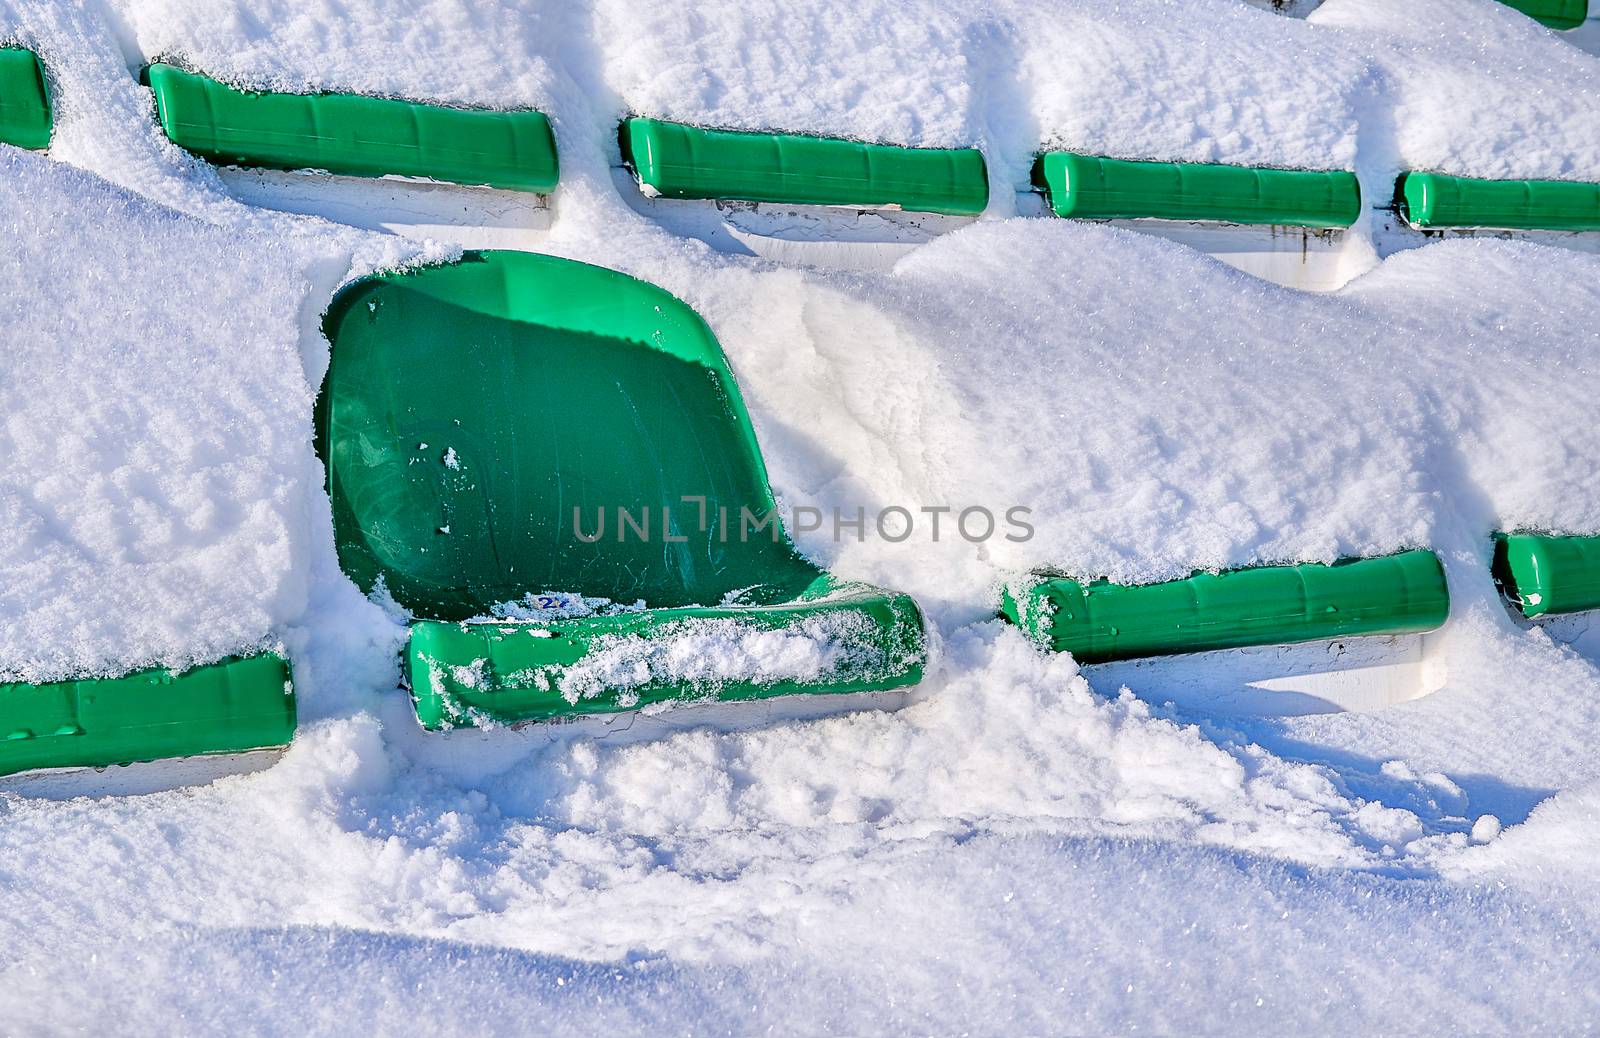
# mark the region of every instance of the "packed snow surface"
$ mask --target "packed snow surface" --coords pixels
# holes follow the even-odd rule
[[[1600,63],[1574,46],[1553,46],[1555,34],[1506,5],[1490,0],[1327,0],[1307,17],[1313,28],[1332,30],[1333,46],[1366,56],[1373,85],[1361,115],[1362,146],[1367,162],[1379,170],[1421,169],[1473,177],[1593,180],[1596,176],[1597,123],[1600,119]]]
[[[0,413],[3,417],[0,519],[7,531],[0,563],[0,678],[30,680],[158,662],[177,665],[255,646],[279,618],[305,609],[305,579],[294,558],[309,542],[304,500],[318,477],[300,416],[313,397],[294,348],[306,284],[290,243],[187,219],[84,173],[11,148],[0,154],[0,199],[11,219],[0,259],[8,346],[0,355]],[[185,272],[210,266],[237,276],[196,285]]]
[[[1487,575],[1488,532],[1501,527],[1600,533],[1600,258],[1516,240],[1440,241],[1392,256],[1339,292],[1317,296],[1266,284],[1174,243],[1123,230],[1014,215],[1032,154],[1046,144],[1135,156],[1356,169],[1370,194],[1403,165],[1490,176],[1575,176],[1600,167],[1598,61],[1493,0],[1328,0],[1303,21],[1232,0],[995,3],[348,0],[334,7],[269,0],[0,0],[0,37],[36,46],[51,69],[58,129],[48,157],[0,148],[0,258],[7,332],[0,381],[0,680],[175,665],[280,643],[294,660],[302,726],[274,767],[182,791],[72,799],[66,780],[5,780],[0,806],[0,1030],[305,1031],[592,1032],[1578,1029],[1597,1016],[1600,652],[1582,617],[1528,630],[1510,621]],[[450,257],[453,247],[252,208],[159,134],[132,70],[159,55],[256,87],[359,90],[459,103],[538,106],[553,116],[564,166],[548,229],[530,247],[624,270],[663,285],[702,312],[730,356],[783,502],[842,513],[949,508],[941,536],[835,538],[831,522],[798,536],[801,548],[837,573],[915,594],[942,650],[907,707],[804,719],[796,703],[686,711],[605,724],[423,735],[395,683],[404,625],[339,574],[309,413],[328,360],[318,316],[340,282],[385,266]],[[1439,692],[1379,712],[1262,718],[1169,707],[1159,685],[1119,690],[990,620],[998,581],[1035,566],[1141,582],[1249,562],[1322,560],[1421,545],[1440,551],[1452,585],[1452,620],[1428,648],[1447,676]],[[627,113],[926,145],[981,144],[996,188],[989,217],[923,245],[890,270],[852,275],[782,267],[678,237],[624,203],[613,182],[616,119]],[[973,507],[1028,510],[1031,538],[967,540],[949,522]],[[826,665],[810,645],[749,646],[752,664]]]

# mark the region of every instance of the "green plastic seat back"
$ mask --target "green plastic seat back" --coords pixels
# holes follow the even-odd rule
[[[654,607],[711,604],[750,588],[743,601],[774,601],[795,594],[820,572],[796,553],[777,525],[755,529],[775,508],[753,431],[720,347],[699,314],[665,291],[614,271],[553,257],[511,252],[468,253],[459,263],[369,277],[340,291],[324,320],[332,358],[317,410],[318,449],[327,466],[337,548],[343,570],[365,590],[378,583],[415,615],[450,620],[472,617],[530,594],[579,594]]]

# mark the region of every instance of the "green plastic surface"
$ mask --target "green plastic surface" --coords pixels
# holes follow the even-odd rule
[[[544,193],[554,190],[559,174],[556,146],[548,119],[541,112],[466,109],[347,94],[295,94],[239,91],[211,78],[159,63],[146,69],[146,78],[155,95],[161,127],[172,141],[214,163],[290,170],[313,169],[338,174],[372,177],[396,175]]]
[[[198,667],[178,675],[157,668],[124,676],[42,684],[0,683],[0,775],[39,768],[96,767],[206,754],[233,753],[287,745],[296,728],[296,708],[288,662],[275,654],[264,654]]]
[[[798,554],[781,530],[752,428],[719,344],[695,311],[661,289],[610,270],[540,254],[470,252],[458,263],[366,278],[340,291],[323,322],[333,348],[316,420],[319,453],[326,460],[337,551],[344,571],[366,591],[378,584],[419,618],[460,622],[532,595],[596,599],[663,610],[692,606],[731,607],[735,616],[793,619],[836,607],[817,592],[824,572]],[[910,600],[891,595],[894,631],[863,626],[856,641],[863,652],[901,636]],[[621,623],[638,632],[684,617],[654,613],[563,627],[599,636]],[[419,632],[415,654],[447,636]],[[790,611],[766,614],[749,608],[781,605]],[[518,714],[509,708],[491,711],[504,720]]]
[[[429,730],[484,723],[486,719],[502,724],[639,708],[668,700],[750,700],[799,693],[840,693],[890,690],[920,681],[925,657],[922,618],[910,597],[862,585],[838,584],[825,575],[794,601],[777,605],[649,610],[527,624],[418,622],[412,629],[409,654],[410,678],[419,719]],[[714,663],[685,675],[673,639],[718,638],[787,630],[842,648],[832,665],[817,673],[721,677]],[[632,674],[625,686],[598,678],[621,670]],[[618,668],[619,657],[631,662]]]
[[[1124,160],[1057,151],[1041,154],[1034,168],[1035,185],[1045,193],[1055,214],[1063,217],[1093,219],[1156,219],[1333,228],[1350,226],[1360,214],[1360,188],[1353,173],[1338,171],[1301,171],[1193,163]]]
[[[646,190],[664,197],[683,199],[724,199],[777,203],[874,207],[895,205],[903,209],[961,215],[981,214],[988,201],[986,163],[978,149],[921,149],[797,135],[705,129],[651,119],[624,120],[620,133],[622,153]]]
[[[1086,585],[1065,577],[1048,577],[1005,593],[1002,613],[1039,642],[1056,651],[1067,651],[1086,663],[1259,645],[1273,645],[1365,635],[1418,633],[1439,627],[1448,615],[1448,594],[1442,567],[1433,552],[1416,550],[1390,556],[1321,565],[1269,566],[1195,575],[1187,579],[1151,585],[1129,586],[1097,582]]]
[[[1493,573],[1502,589],[1526,618],[1600,608],[1600,536],[1555,536],[1526,533],[1496,534]]]
[[[1526,14],[1551,28],[1563,30],[1575,28],[1581,25],[1588,15],[1588,0],[1501,0],[1501,2]]]
[[[52,108],[42,66],[34,52],[25,48],[0,48],[0,142],[23,148],[39,150],[48,147],[52,130]]]
[[[1471,227],[1581,231],[1600,230],[1600,183],[1536,180],[1486,180],[1451,176],[1443,174],[1410,172],[1401,175],[1396,182],[1396,203],[1403,218],[1417,228]]]
[[[774,509],[765,471],[741,400],[716,340],[699,315],[663,290],[620,273],[548,256],[490,251],[467,255],[460,263],[368,278],[341,291],[324,320],[333,351],[318,416],[340,558],[345,571],[365,590],[382,577],[391,596],[421,617],[464,620],[531,592],[555,591],[660,606],[715,604],[732,591],[763,584],[771,601],[799,592],[817,573],[775,530],[737,537],[740,508],[762,517]],[[647,528],[647,536],[622,526],[619,508]],[[706,498],[707,531],[700,530],[700,506],[692,497]],[[716,536],[724,514],[735,534]]]

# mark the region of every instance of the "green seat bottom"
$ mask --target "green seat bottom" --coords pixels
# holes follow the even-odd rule
[[[288,745],[296,729],[296,706],[289,665],[282,657],[269,653],[197,667],[177,675],[158,668],[114,678],[95,678],[42,684],[0,683],[0,775],[42,768],[99,767],[206,754],[232,753]]]
[[[1498,584],[1525,617],[1576,612],[1600,608],[1600,536],[1556,536],[1528,533],[1496,534],[1492,570]]]
[[[1424,172],[1407,172],[1396,180],[1395,205],[1401,216],[1413,227],[1424,229],[1460,227],[1523,230],[1580,231],[1600,230],[1600,183],[1569,181],[1531,180],[1487,180]]]
[[[1033,175],[1035,186],[1046,195],[1053,212],[1060,217],[1087,219],[1148,219],[1325,228],[1349,227],[1360,215],[1360,189],[1355,174],[1343,171],[1308,171],[1198,163],[1125,160],[1053,150],[1038,156]]]
[[[1439,627],[1448,615],[1448,593],[1441,563],[1431,551],[1415,550],[1386,557],[1346,560],[1330,565],[1261,566],[1218,573],[1201,573],[1182,580],[1139,586],[1079,582],[1066,577],[1036,576],[1004,591],[1001,614],[1049,650],[1071,652],[1080,662],[1089,663],[1251,646],[1288,644],[1354,636],[1422,633]]]
[[[42,66],[36,54],[31,50],[15,47],[2,47],[0,51],[0,143],[42,151],[50,142],[53,121],[51,104]]]
[[[822,576],[792,601],[777,604],[671,608],[617,612],[543,621],[417,621],[411,629],[408,667],[417,716],[429,730],[525,722],[637,709],[655,704],[764,699],[788,694],[887,691],[919,682],[927,656],[922,616],[910,596]]]

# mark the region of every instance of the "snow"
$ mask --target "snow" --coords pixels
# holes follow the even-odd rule
[[[876,629],[868,618],[852,611],[806,616],[783,628],[769,628],[748,620],[729,618],[693,618],[667,622],[651,629],[648,634],[606,633],[592,639],[582,659],[570,665],[547,664],[503,674],[492,689],[553,689],[573,706],[613,690],[623,708],[638,706],[640,689],[653,685],[675,685],[686,689],[685,700],[712,701],[732,682],[768,687],[785,682],[820,684],[879,680],[908,661],[893,656],[891,647],[872,643]],[[485,669],[490,661],[481,657],[466,665],[444,667],[430,660],[435,688],[443,686],[441,669],[456,683],[470,690],[491,690]],[[527,623],[514,625],[491,624],[502,637],[547,639],[557,636],[551,630]]]
[[[1379,0],[1327,0],[1306,19],[1312,26],[1334,31],[1349,51],[1367,56],[1374,74],[1374,93],[1362,118],[1362,149],[1371,168],[1431,170],[1472,177],[1592,180],[1600,163],[1600,61],[1572,46],[1561,45],[1555,33],[1497,0],[1408,0],[1402,5]]]
[[[1364,56],[1303,21],[1249,8],[1233,0],[1086,0],[1045,6],[1029,5],[1016,15],[1014,54],[995,58],[1019,65],[1020,97],[1004,99],[1009,108],[1030,114],[1038,126],[1014,139],[1019,151],[1046,146],[1133,159],[1182,160],[1315,169],[1353,169],[1358,140],[1357,110],[1368,72]]]
[[[340,16],[290,0],[238,3],[227,0],[134,0],[113,4],[113,22],[128,47],[149,58],[172,58],[241,87],[298,91],[316,90],[364,92],[413,100],[505,107],[549,108],[553,93],[552,51],[579,29],[578,15],[561,4],[518,2],[467,5],[453,0],[361,0],[342,5]]]
[[[863,640],[873,634],[870,621],[856,613],[834,613],[807,617],[791,627],[774,630],[730,618],[686,620],[666,625],[648,635],[607,635],[597,638],[582,660],[569,666],[541,668],[533,674],[513,674],[509,680],[513,686],[555,687],[570,703],[597,696],[609,689],[619,690],[623,705],[637,704],[637,689],[656,683],[683,684],[710,698],[730,682],[748,681],[763,687],[787,681],[811,682],[872,679],[895,662]]]
[[[0,204],[11,216],[0,260],[8,346],[0,355],[0,454],[0,521],[8,531],[0,561],[0,680],[42,680],[156,664],[177,667],[260,645],[278,618],[303,610],[307,588],[293,560],[310,539],[304,498],[320,482],[303,415],[313,400],[295,346],[306,283],[292,244],[260,233],[212,228],[32,154],[6,149],[0,156]],[[208,268],[228,271],[228,278],[189,277]]]
[[[1566,917],[1511,891],[1470,892],[1379,877],[1348,880],[1163,844],[1094,838],[985,834],[963,839],[939,837],[834,860],[813,870],[785,869],[788,848],[773,847],[719,906],[712,923],[762,902],[783,922],[741,937],[772,943],[775,929],[808,953],[743,968],[686,956],[595,962],[538,952],[386,933],[363,926],[192,926],[108,944],[92,962],[70,943],[0,989],[6,1019],[47,1019],[62,1031],[93,1030],[111,1018],[132,1029],[269,1031],[293,1009],[283,1031],[329,1033],[360,1026],[382,1034],[424,1031],[493,1036],[537,1027],[542,1033],[635,1033],[689,1020],[709,1034],[784,1033],[809,1025],[826,1032],[976,1031],[1287,1030],[1310,1018],[1416,1031],[1439,1026],[1441,1000],[1462,1006],[1448,1021],[1476,1031],[1561,1030],[1595,1012],[1589,971],[1596,945],[1584,917]],[[582,924],[585,913],[611,910],[619,933],[634,929],[632,906],[581,896],[551,924]],[[1015,961],[1053,961],[1055,968],[1035,974],[1012,972],[978,984],[959,965],[974,958],[996,968]],[[647,850],[633,852],[639,881],[648,882]],[[790,911],[800,889],[814,892],[806,912]],[[179,884],[161,884],[159,897],[184,896]],[[863,943],[863,927],[894,944]],[[1268,932],[1284,934],[1284,947],[1262,942]]]
[[[1591,58],[1489,0],[1327,1],[1305,21],[1221,1],[1016,4],[402,3],[346,0],[336,13],[287,3],[0,0],[0,32],[40,47],[57,89],[59,128],[49,158],[0,149],[0,265],[7,291],[0,373],[0,676],[36,677],[201,659],[280,642],[295,662],[302,732],[275,767],[172,793],[75,799],[20,778],[0,787],[0,1019],[25,1030],[450,1031],[884,1031],[1575,1029],[1594,1019],[1600,643],[1584,617],[1529,629],[1510,620],[1486,575],[1487,533],[1500,525],[1600,532],[1600,436],[1593,421],[1600,258],[1520,241],[1438,241],[1388,258],[1340,292],[1314,296],[1264,283],[1173,243],[1114,228],[1019,218],[1001,191],[989,218],[935,239],[886,272],[830,274],[722,254],[637,215],[614,190],[615,120],[623,111],[922,144],[982,143],[998,185],[1020,186],[1041,142],[1140,155],[1358,169],[1369,194],[1398,161],[1484,175],[1563,175],[1600,166]],[[913,593],[944,649],[906,708],[806,719],[785,703],[687,710],[596,725],[422,734],[394,683],[403,626],[339,575],[308,414],[327,361],[318,315],[342,280],[453,249],[239,205],[215,172],[162,141],[129,67],[163,54],[244,83],[546,108],[562,144],[563,182],[537,248],[627,270],[681,295],[708,318],[740,379],[778,493],[791,508],[1031,507],[1031,540],[801,536],[804,550],[840,575]],[[1260,719],[1171,706],[1148,680],[1123,693],[988,618],[999,581],[1036,565],[1136,581],[1255,561],[1313,560],[1414,545],[1440,550],[1452,585],[1453,619],[1430,648],[1448,677],[1434,694],[1377,712]]]
[[[965,53],[972,41],[969,15],[934,3],[913,10],[894,0],[872,0],[842,5],[823,0],[755,0],[743,3],[642,5],[625,0],[601,0],[595,6],[594,34],[606,79],[627,113],[728,128],[777,129],[935,147],[968,146],[974,72]]]
[[[1035,535],[1022,543],[994,537],[980,551],[948,534],[935,545],[926,527],[911,541],[934,566],[907,568],[902,544],[801,538],[806,549],[932,602],[946,599],[980,609],[995,568],[1063,567],[1074,576],[1146,582],[1249,561],[1323,561],[1435,543],[1437,530],[1459,518],[1484,534],[1497,524],[1580,531],[1600,529],[1600,471],[1570,420],[1587,395],[1596,335],[1579,316],[1598,304],[1596,260],[1518,243],[1462,240],[1399,255],[1340,295],[1300,293],[1261,282],[1170,243],[1134,233],[1066,222],[990,221],[926,245],[887,276],[864,276],[846,285],[814,275],[789,275],[797,295],[737,314],[702,281],[699,297],[739,369],[766,440],[782,446],[769,461],[779,487],[796,498],[849,511],[856,502],[1030,505]],[[1094,255],[1094,265],[1061,264],[1056,257]],[[1571,286],[1557,295],[1541,288],[1557,281]]]

